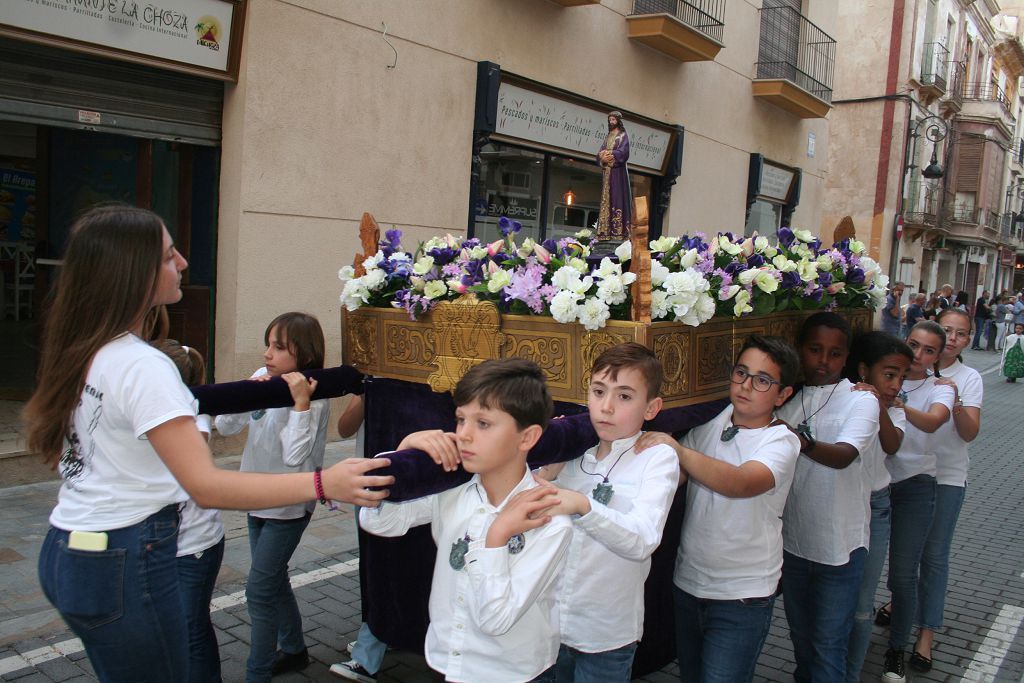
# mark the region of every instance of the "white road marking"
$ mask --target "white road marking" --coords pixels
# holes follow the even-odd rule
[[[998,673],[1024,619],[1024,607],[1013,605],[1004,605],[990,627],[983,641],[979,646],[963,677],[963,681],[992,681]]]
[[[84,649],[80,639],[73,638],[62,641],[21,654],[10,656],[0,661],[0,676],[29,667],[34,667],[41,663],[80,652]],[[290,578],[292,587],[297,588],[342,575],[352,574],[358,571],[358,557],[354,559],[295,575]],[[211,613],[245,603],[245,594],[243,590],[211,600]]]

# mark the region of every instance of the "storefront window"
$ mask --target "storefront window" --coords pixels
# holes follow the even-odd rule
[[[535,240],[554,239],[572,235],[584,228],[593,228],[598,219],[602,177],[596,161],[543,153],[505,144],[489,143],[481,151],[482,166],[479,187],[474,207],[473,236],[489,242],[500,237],[498,221],[503,215],[518,220],[524,227],[517,240],[529,237]],[[631,171],[630,176],[634,197],[645,196],[651,201],[652,177]]]
[[[745,226],[744,235],[749,236],[756,232],[760,235],[775,235],[781,225],[782,205],[758,198],[754,201],[751,207],[749,217]]]

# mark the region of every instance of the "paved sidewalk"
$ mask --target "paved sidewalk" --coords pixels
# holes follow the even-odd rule
[[[984,373],[986,397],[981,435],[972,446],[971,483],[954,540],[945,632],[937,636],[932,673],[909,677],[919,681],[1022,681],[1024,666],[1024,558],[1024,469],[1024,383],[1008,384],[994,372]],[[24,682],[92,681],[91,668],[76,640],[40,593],[36,578],[36,558],[56,492],[55,482],[0,489],[0,657],[0,679]],[[345,645],[356,636],[360,620],[357,544],[351,508],[333,514],[319,507],[291,564],[313,663],[305,672],[276,678],[283,683],[336,680],[326,671],[330,663],[347,659]],[[249,629],[243,596],[249,556],[244,513],[225,513],[227,548],[213,606],[223,662],[224,681],[243,681]],[[793,659],[781,603],[758,666],[756,681],[792,681]],[[379,679],[383,683],[441,681],[416,654],[390,652]],[[863,681],[878,681],[885,647],[885,632],[876,627]],[[968,351],[965,361],[983,373],[996,362],[995,354]],[[329,464],[353,454],[352,441],[329,444],[327,458]],[[678,680],[674,664],[643,679],[658,683]],[[223,467],[237,466],[237,457],[218,460]],[[878,594],[879,603],[888,597],[883,587]]]

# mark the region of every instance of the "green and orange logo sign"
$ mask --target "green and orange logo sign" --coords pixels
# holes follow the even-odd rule
[[[221,22],[215,17],[206,15],[199,18],[194,28],[197,36],[197,44],[204,46],[212,50],[217,51],[221,48],[219,43],[222,33]]]

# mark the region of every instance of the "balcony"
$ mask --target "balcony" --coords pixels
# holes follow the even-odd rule
[[[921,231],[938,227],[939,221],[939,204],[940,194],[935,185],[928,181],[911,181],[908,185],[903,204],[904,208],[904,223],[912,239],[916,235],[911,231]]]
[[[630,39],[644,44],[682,62],[701,61],[713,61],[723,46],[725,0],[634,0],[632,13],[626,17],[628,34]]]
[[[955,203],[950,214],[949,234],[951,238],[988,246],[998,244],[1002,227],[1000,214],[968,203]]]
[[[921,93],[923,98],[930,101],[939,98],[947,91],[947,75],[949,63],[949,52],[943,44],[935,42],[926,44],[923,51],[920,84],[921,82]]]
[[[940,110],[943,116],[947,116],[958,113],[962,110],[963,102],[963,94],[966,71],[966,62],[952,61],[948,63],[949,71],[949,84],[946,97],[940,102]]]
[[[802,118],[823,118],[831,108],[832,86],[835,59],[836,41],[794,9],[782,6],[778,7],[763,7],[760,11],[761,30],[756,77],[752,84],[753,95]]]
[[[978,118],[1000,123],[1004,126],[1007,136],[1011,136],[1016,124],[1016,120],[1011,103],[1002,89],[993,83],[981,82],[966,82],[963,89],[963,107],[960,113],[963,118]]]

